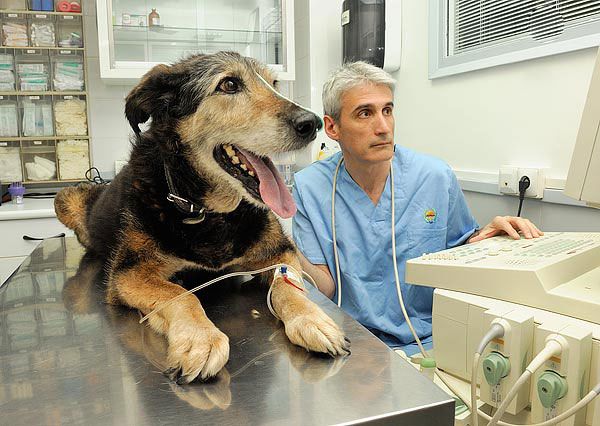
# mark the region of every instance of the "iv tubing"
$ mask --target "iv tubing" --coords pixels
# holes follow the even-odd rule
[[[301,276],[296,269],[289,265],[283,264],[276,264],[258,270],[234,272],[221,276],[202,284],[175,297],[159,305],[153,310],[142,318],[139,322],[140,324],[147,320],[152,315],[170,305],[180,298],[195,292],[215,283],[222,280],[236,276],[253,275],[277,268],[283,266],[285,266],[294,272],[299,277]],[[277,317],[272,309],[272,305],[270,305],[270,296],[272,288],[272,284],[269,289],[267,301],[269,308],[276,318]]]

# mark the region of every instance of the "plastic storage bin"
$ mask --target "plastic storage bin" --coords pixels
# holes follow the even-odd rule
[[[60,12],[81,13],[81,2],[79,1],[57,0],[55,2],[55,11]]]
[[[30,15],[29,20],[29,35],[30,41],[29,45],[33,47],[52,47],[56,45],[56,30],[54,17],[52,15],[42,14],[36,14],[34,15]]]
[[[25,171],[26,181],[42,181],[55,180],[57,175],[55,141],[22,141],[22,150],[23,162]]]
[[[29,6],[30,10],[39,11],[53,11],[54,9],[54,5],[53,0],[30,0]]]
[[[7,10],[26,10],[28,9],[27,4],[27,0],[0,0],[0,9]]]
[[[22,134],[27,137],[44,136],[50,136],[54,135],[52,107],[52,103],[50,98],[46,96],[26,96],[20,98],[20,106],[22,121]]]
[[[23,177],[21,163],[21,158],[19,142],[0,141],[0,182],[7,184],[13,182],[23,181]]]
[[[3,49],[0,53],[0,91],[15,91],[15,79],[14,54],[8,49]]]
[[[18,53],[16,56],[16,63],[18,86],[21,91],[46,91],[50,89],[49,80],[50,59],[47,53],[40,49],[29,49]]]
[[[19,136],[19,125],[17,100],[15,96],[6,96],[0,95],[0,137],[15,137]]]
[[[61,136],[65,135],[82,136],[87,135],[87,126],[86,103],[85,97],[81,96],[74,96],[65,95],[54,98],[54,113],[56,125],[56,134]]]
[[[57,144],[57,155],[60,180],[67,180],[84,179],[86,171],[90,168],[88,140],[83,140],[70,139],[68,140],[59,140]]]
[[[57,16],[57,43],[59,47],[83,48],[83,33],[82,18],[79,16],[66,15],[68,16]]]
[[[65,50],[60,50],[52,55],[51,59],[53,74],[53,82],[52,86],[54,91],[83,91],[85,79],[84,76],[84,65],[83,56],[81,51]]]
[[[22,14],[12,13],[6,13],[1,15],[2,23],[2,46],[8,46],[23,47],[28,46],[27,21],[26,16]]]

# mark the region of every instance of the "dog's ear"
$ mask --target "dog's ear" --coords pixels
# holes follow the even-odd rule
[[[151,116],[153,120],[159,120],[168,113],[171,106],[176,98],[177,91],[184,82],[185,73],[181,69],[174,66],[161,65],[156,66],[146,73],[140,82],[126,97],[125,114],[128,121],[136,134],[140,132],[139,124],[148,121]]]

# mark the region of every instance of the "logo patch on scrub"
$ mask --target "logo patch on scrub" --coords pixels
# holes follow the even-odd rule
[[[435,210],[436,209],[427,209],[424,213],[424,218],[427,223],[433,223],[435,222],[437,218],[437,214]]]

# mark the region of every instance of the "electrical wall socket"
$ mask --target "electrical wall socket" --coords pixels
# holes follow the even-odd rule
[[[543,198],[543,194],[545,187],[545,176],[544,169],[532,168],[518,168],[518,180],[525,176],[529,177],[530,181],[530,185],[525,193],[525,197],[534,198]]]
[[[121,160],[115,160],[114,165],[115,173],[115,177],[127,163],[127,161]]]
[[[545,176],[544,169],[536,168],[523,168],[515,166],[509,166],[505,165],[500,167],[499,174],[499,192],[508,195],[519,195],[519,180],[524,176],[530,177],[530,185],[525,193],[525,197],[532,198],[543,198],[543,195],[545,187]]]
[[[518,168],[513,166],[501,166],[499,173],[499,190],[502,194],[513,195],[518,194]]]

